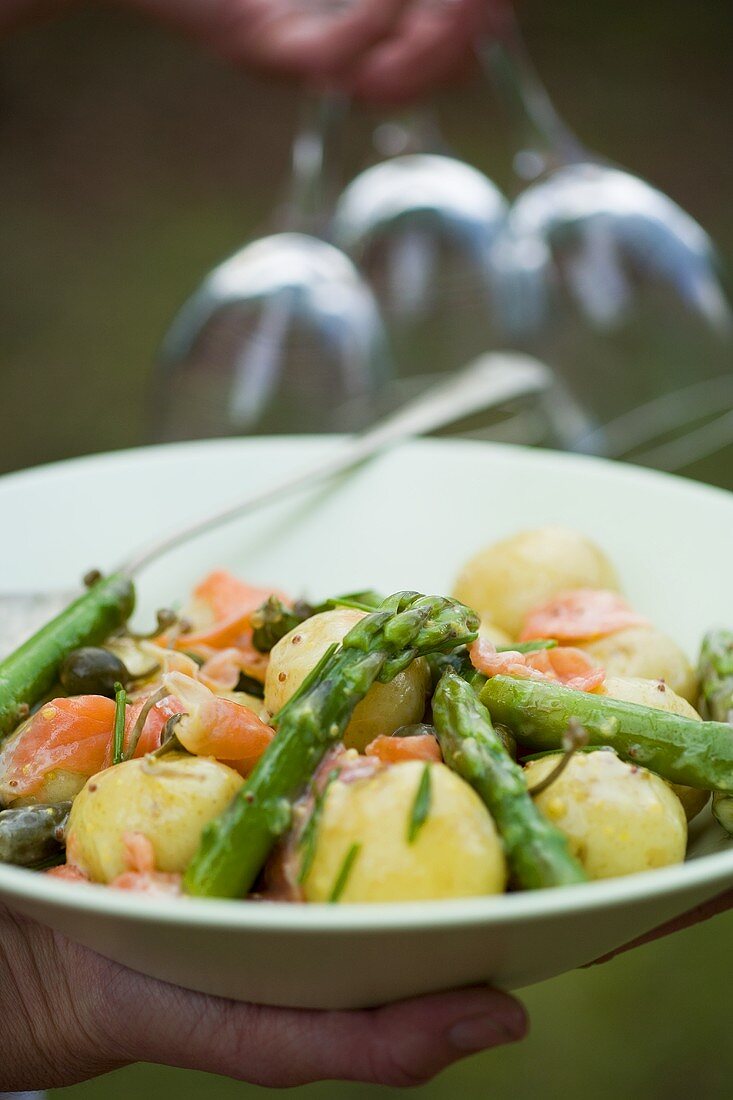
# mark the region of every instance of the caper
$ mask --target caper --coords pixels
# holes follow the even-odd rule
[[[74,650],[68,654],[61,666],[59,676],[62,687],[71,695],[92,694],[106,696],[112,698],[115,694],[115,683],[119,682],[125,688],[131,680],[131,675],[123,661],[110,651],[100,647],[83,647]]]

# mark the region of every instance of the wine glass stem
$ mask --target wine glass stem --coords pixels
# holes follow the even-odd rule
[[[289,208],[292,227],[298,231],[320,234],[327,222],[335,180],[337,155],[348,105],[346,97],[337,91],[305,92],[301,120],[292,146],[292,177]]]
[[[588,153],[558,113],[530,58],[511,5],[502,2],[490,36],[483,37],[477,44],[477,52],[481,63],[514,122],[519,146],[515,160],[517,171],[526,178],[533,178],[550,169],[590,159]]]

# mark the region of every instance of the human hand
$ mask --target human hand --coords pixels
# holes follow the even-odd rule
[[[347,1012],[280,1009],[232,1002],[181,989],[127,970],[0,906],[0,1026],[3,1054],[0,1063],[0,1091],[66,1086],[139,1060],[216,1073],[270,1087],[290,1086],[322,1079],[348,1079],[402,1087],[424,1082],[453,1062],[471,1053],[514,1041],[525,1035],[526,1023],[522,1006],[508,995],[484,986],[432,995],[377,1009]]]
[[[116,0],[178,28],[228,60],[272,73],[293,77],[315,85],[336,87],[359,99],[392,103],[415,98],[465,69],[471,58],[473,45],[495,0]]]
[[[733,889],[726,891],[682,914],[666,922],[586,965],[592,966],[604,963],[628,951],[710,919],[733,908]]]

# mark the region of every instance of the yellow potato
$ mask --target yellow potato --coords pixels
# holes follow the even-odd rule
[[[591,879],[614,877],[665,866],[683,861],[686,849],[687,825],[681,802],[665,782],[647,770],[623,762],[611,750],[576,754],[555,782],[535,797],[536,806],[568,837],[571,850],[580,861]],[[534,787],[551,772],[561,758],[559,752],[530,762],[524,768],[528,787]]]
[[[82,789],[87,779],[86,775],[58,768],[52,770],[45,774],[41,786],[36,789],[33,794],[15,798],[9,790],[3,788],[0,782],[0,805],[19,807],[25,805],[43,804],[47,805],[58,802],[73,800]]]
[[[646,678],[621,675],[608,675],[604,683],[604,692],[612,698],[672,713],[699,721],[703,720],[691,704],[673,690],[667,682],[658,678]]]
[[[670,782],[667,784],[678,798],[683,808],[687,822],[691,822],[704,808],[710,799],[710,791],[704,790]]]
[[[245,692],[219,690],[214,693],[218,696],[229,700],[247,708],[252,711],[263,721],[267,723],[271,716],[264,703],[263,699]]]
[[[604,554],[594,543],[578,532],[558,526],[549,526],[522,532],[485,548],[465,564],[454,587],[455,596],[512,637],[517,637],[528,612],[564,590],[582,587],[618,590],[618,582],[614,569]]]
[[[67,834],[67,858],[94,881],[108,883],[126,869],[122,836],[126,832],[141,832],[152,843],[157,870],[182,873],[196,851],[204,826],[225,809],[243,783],[242,777],[232,769],[214,759],[171,753],[159,759],[141,758],[121,763],[92,777],[73,803]]]
[[[264,703],[270,714],[276,713],[287,701],[333,643],[338,643],[366,613],[352,609],[342,608],[320,613],[305,621],[279,641],[272,649],[266,677]],[[416,661],[387,684],[374,684],[355,710],[344,736],[345,745],[362,751],[378,734],[389,735],[402,726],[413,724],[422,720],[429,683],[429,672],[426,662],[421,659]]]
[[[482,618],[479,628],[479,634],[480,638],[485,639],[491,642],[498,648],[511,645],[513,640],[506,631],[503,630],[486,618]]]
[[[697,684],[694,670],[685,654],[675,642],[653,627],[641,625],[627,628],[595,641],[582,643],[582,647],[595,663],[601,665],[610,675],[655,680],[663,679],[676,694],[689,701],[696,697]]]
[[[369,778],[347,782],[335,781],[329,788],[318,825],[315,856],[304,884],[305,897],[312,902],[329,902],[349,852],[355,853],[339,899],[343,902],[374,902],[462,897],[503,892],[506,884],[506,867],[502,846],[491,816],[473,789],[444,765],[411,761],[387,767]],[[407,837],[413,805],[427,766],[430,777],[430,795],[427,815],[412,844]]]
[[[677,694],[663,681],[638,678],[612,676],[607,678],[604,685],[606,694],[613,698],[669,712],[698,721],[702,721],[701,717],[688,701]],[[706,805],[710,796],[710,792],[678,784],[668,783],[681,802],[689,823]]]

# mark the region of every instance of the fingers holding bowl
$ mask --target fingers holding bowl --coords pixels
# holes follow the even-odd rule
[[[527,1028],[523,1007],[508,994],[483,986],[425,996],[374,1009],[354,1011],[318,1011],[244,1004],[191,991],[134,972],[0,906],[0,983],[0,1010],[10,1032],[0,1068],[0,1089],[16,1090],[66,1086],[137,1061],[212,1072],[268,1087],[286,1087],[326,1079],[350,1080],[405,1087],[425,1082],[453,1062],[472,1053],[521,1039]]]

